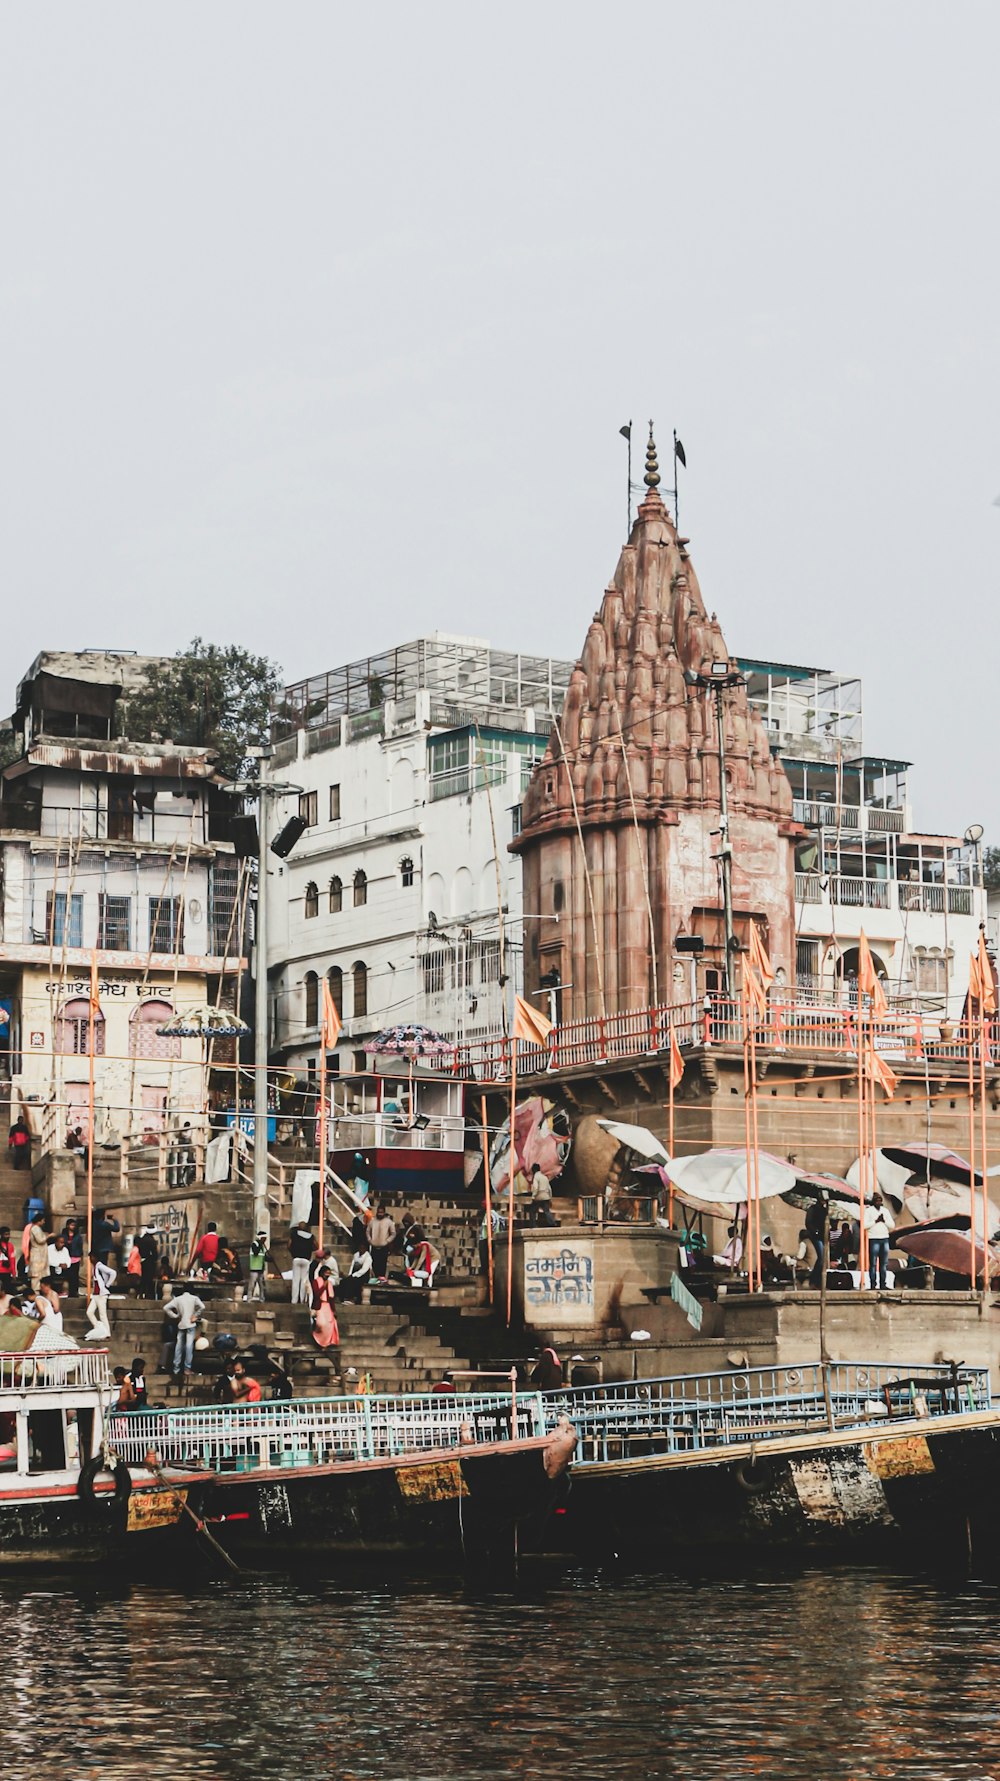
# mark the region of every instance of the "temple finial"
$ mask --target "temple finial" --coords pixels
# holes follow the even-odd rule
[[[653,423],[650,419],[649,426],[649,438],[646,451],[646,466],[643,480],[647,488],[651,490],[657,489],[660,483],[660,478],[655,441],[653,435]]]

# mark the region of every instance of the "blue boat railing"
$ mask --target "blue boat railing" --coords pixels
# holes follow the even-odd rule
[[[298,1467],[341,1461],[361,1461],[452,1448],[468,1448],[512,1439],[512,1394],[463,1392],[318,1398],[120,1413],[109,1418],[108,1444],[130,1465],[142,1465],[152,1452],[166,1465],[206,1465],[213,1469],[249,1471],[262,1467]],[[515,1438],[543,1437],[548,1423],[541,1393],[517,1393]]]
[[[578,1459],[605,1460],[638,1451],[689,1452],[751,1439],[757,1441],[828,1426],[831,1410],[835,1427],[845,1428],[991,1409],[989,1368],[936,1363],[909,1369],[877,1363],[806,1364],[568,1388],[545,1394],[550,1427],[561,1412],[569,1416],[579,1435]]]

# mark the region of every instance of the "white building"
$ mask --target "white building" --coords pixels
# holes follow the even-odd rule
[[[987,919],[980,842],[954,835],[929,835],[915,829],[908,788],[908,762],[864,753],[861,681],[816,668],[741,658],[750,697],[762,713],[793,790],[793,816],[811,832],[798,850],[796,881],[797,983],[827,995],[856,972],[858,941],[862,927],[892,995],[954,1018],[960,1014],[968,985],[969,954],[977,947],[979,924]]]
[[[508,853],[527,776],[547,744],[551,710],[560,710],[573,663],[494,651],[484,640],[435,634],[287,687],[275,718],[272,777],[302,789],[278,805],[275,827],[297,810],[310,825],[285,862],[270,855],[268,949],[271,1054],[308,1073],[317,1067],[321,976],[326,975],[344,1020],[336,1066],[343,1075],[372,1067],[362,1044],[385,1025],[418,1020],[459,1041],[502,1032],[505,1008],[520,980],[523,921],[519,861]]]
[[[117,702],[144,666],[141,658],[88,652],[39,655],[19,687],[13,725],[23,751],[0,778],[0,1032],[0,1062],[10,1080],[12,1109],[24,1107],[43,1150],[59,1146],[78,1124],[88,1136],[91,966],[96,956],[100,1003],[94,1014],[95,1138],[161,1150],[160,1134],[189,1120],[198,1132],[207,1101],[206,1058],[203,1041],[165,1036],[157,1031],[175,1012],[223,994],[230,1001],[240,960],[241,869],[228,836],[233,801],[222,789],[210,750],[133,741],[118,735]]]

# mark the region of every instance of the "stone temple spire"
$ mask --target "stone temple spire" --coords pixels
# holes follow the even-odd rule
[[[653,420],[649,421],[649,438],[646,451],[645,473],[643,479],[646,487],[652,490],[657,489],[660,483],[656,445],[653,434]]]

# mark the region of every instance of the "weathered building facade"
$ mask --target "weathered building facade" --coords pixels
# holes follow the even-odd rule
[[[785,982],[793,980],[795,963],[794,903],[795,825],[788,777],[773,756],[762,716],[748,701],[742,677],[733,672],[720,626],[706,611],[688,550],[660,496],[655,447],[650,437],[645,478],[647,493],[572,676],[559,719],[525,796],[521,834],[512,844],[522,858],[524,905],[542,915],[526,937],[525,982],[529,995],[551,986],[561,1019],[607,1014],[696,996],[723,986],[726,944],[722,882],[724,848],[731,848],[732,928],[737,946],[745,941],[751,918],[758,923]],[[710,681],[721,670],[731,681],[720,700]],[[722,772],[728,801],[728,833],[720,823]],[[716,709],[723,710],[723,749],[719,748]]]

